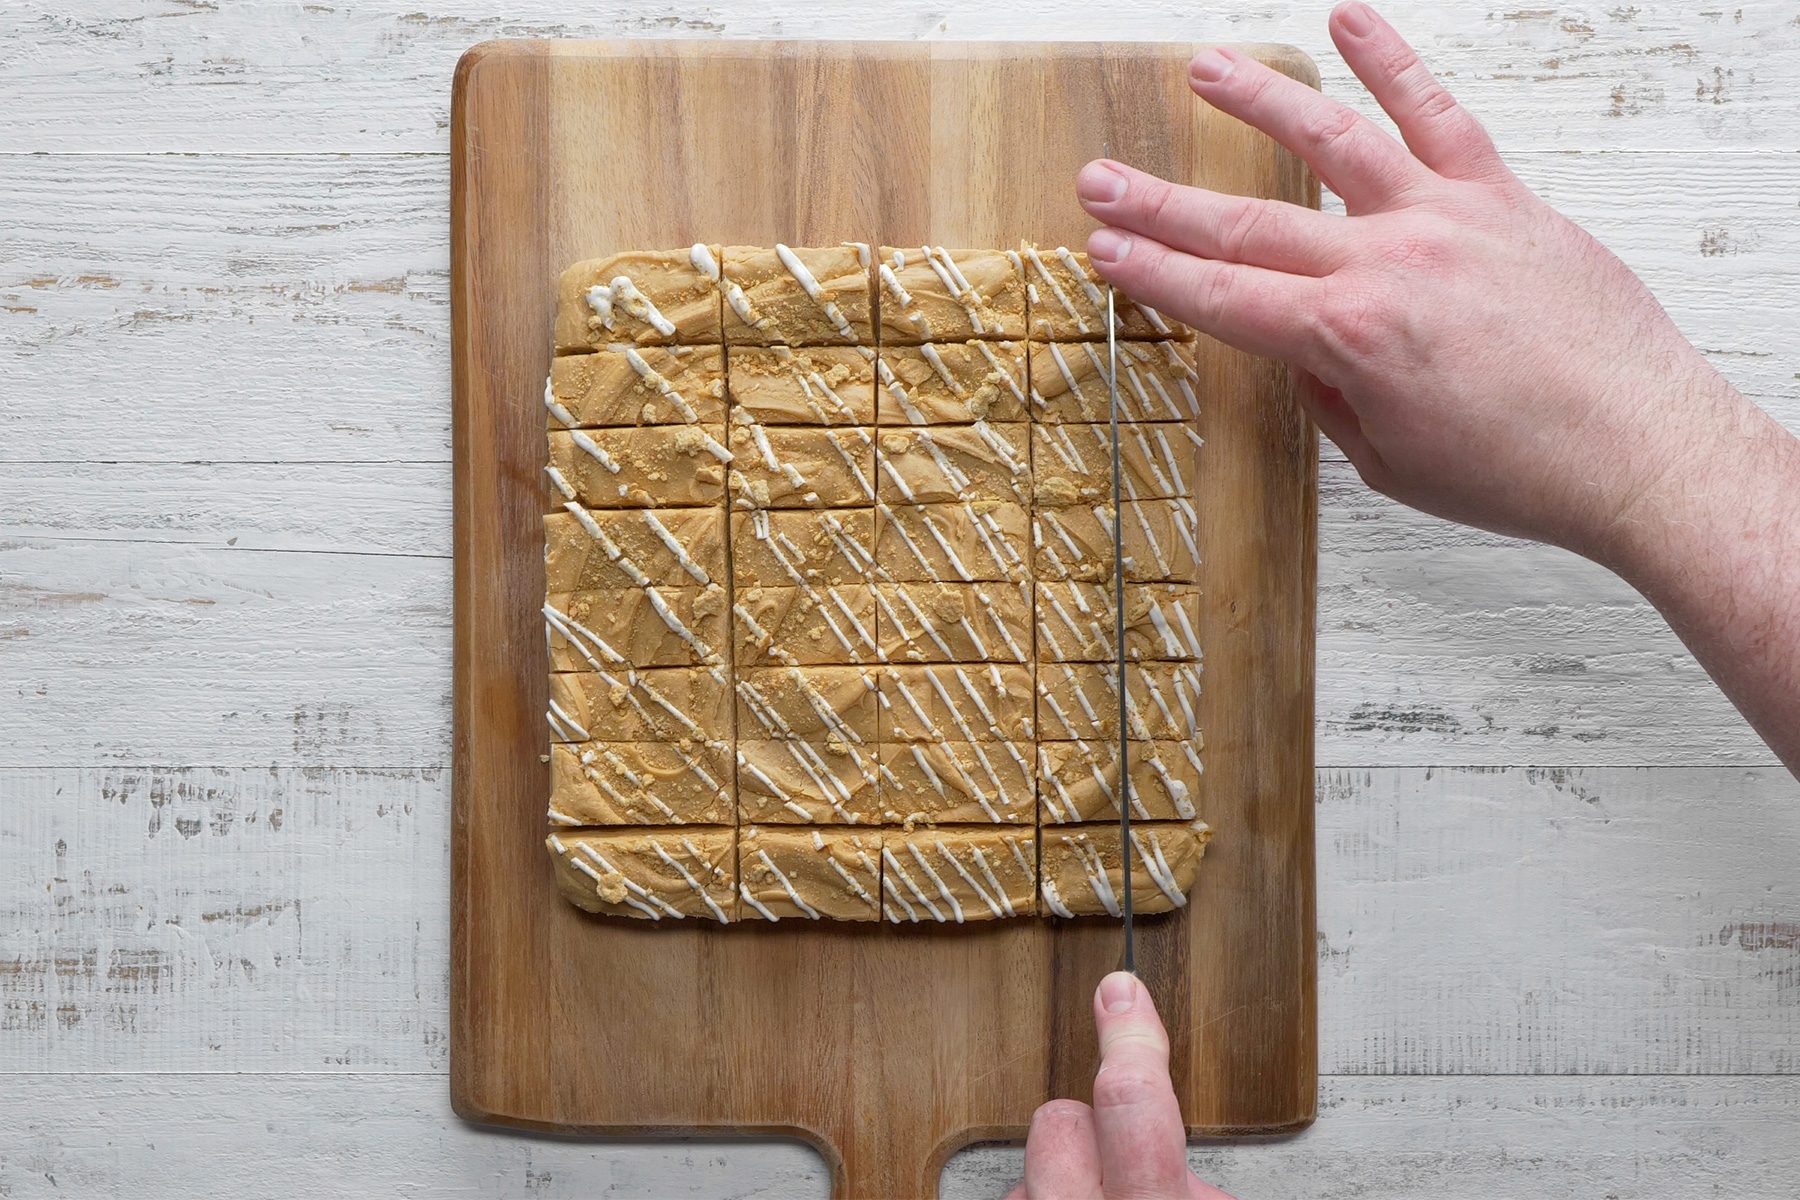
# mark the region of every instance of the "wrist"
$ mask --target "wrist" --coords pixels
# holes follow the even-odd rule
[[[1673,386],[1680,392],[1663,411],[1678,414],[1659,435],[1659,447],[1636,477],[1626,480],[1608,518],[1578,550],[1628,581],[1655,601],[1671,588],[1713,581],[1726,588],[1741,567],[1766,560],[1793,531],[1791,510],[1800,504],[1800,442],[1708,368],[1704,377]]]

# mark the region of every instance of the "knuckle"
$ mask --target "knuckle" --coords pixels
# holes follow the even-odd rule
[[[1139,200],[1140,210],[1148,224],[1161,229],[1177,214],[1179,199],[1176,187],[1166,181],[1156,180],[1143,188]]]
[[[1377,355],[1387,343],[1391,317],[1387,303],[1370,290],[1359,289],[1342,291],[1327,297],[1315,315],[1318,339],[1341,359],[1365,360]]]
[[[1220,248],[1225,257],[1241,260],[1263,230],[1269,218],[1269,210],[1263,203],[1253,200],[1243,200],[1235,203],[1225,216],[1221,226]]]
[[[1322,148],[1332,146],[1351,136],[1359,128],[1360,118],[1354,111],[1337,104],[1327,104],[1307,117],[1302,126],[1302,135],[1311,145]]]
[[[1070,1099],[1055,1099],[1042,1104],[1033,1114],[1032,1127],[1058,1130],[1072,1128],[1085,1120],[1090,1110],[1086,1104]]]
[[[1427,77],[1420,87],[1414,104],[1415,112],[1424,119],[1431,122],[1445,121],[1462,112],[1459,104],[1451,93]]]
[[[1113,1110],[1134,1108],[1162,1097],[1171,1087],[1168,1077],[1139,1066],[1110,1066],[1096,1077],[1093,1092],[1095,1110]]]

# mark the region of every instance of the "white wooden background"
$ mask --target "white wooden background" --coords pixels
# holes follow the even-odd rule
[[[1022,32],[1012,4],[934,0],[718,0],[713,4],[446,0],[7,0],[0,16],[0,1196],[779,1196],[824,1194],[818,1159],[785,1143],[577,1143],[482,1133],[454,1120],[446,1101],[451,599],[447,227],[449,77],[471,42],[505,36],[1008,37]],[[1565,554],[1441,525],[1372,496],[1331,453],[1322,471],[1318,759],[1321,1120],[1306,1136],[1273,1145],[1195,1147],[1195,1166],[1251,1200],[1261,1197],[1793,1196],[1800,1177],[1800,792],[1647,607],[1619,582]],[[1792,426],[1800,426],[1800,4],[1392,0],[1385,7],[1490,126],[1514,167],[1638,268],[1721,370]],[[1329,92],[1357,96],[1324,36],[1325,0],[1034,2],[1031,37],[1292,40],[1319,56]],[[1018,1150],[987,1147],[952,1161],[947,1195],[997,1195],[1018,1171]]]

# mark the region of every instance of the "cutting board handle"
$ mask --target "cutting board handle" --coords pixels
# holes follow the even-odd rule
[[[825,1157],[831,1172],[833,1200],[937,1200],[940,1178],[947,1160],[958,1151],[977,1142],[1019,1140],[1025,1131],[1015,1128],[976,1129],[966,1128],[948,1135],[934,1134],[923,1119],[915,1121],[901,1120],[889,1129],[848,1131],[836,1139],[809,1132],[801,1136]]]

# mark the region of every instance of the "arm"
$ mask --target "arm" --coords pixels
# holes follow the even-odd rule
[[[1330,27],[1341,54],[1398,126],[1404,145],[1340,104],[1229,49],[1204,52],[1193,61],[1190,82],[1202,99],[1266,132],[1304,159],[1346,203],[1347,217],[1172,185],[1113,161],[1091,162],[1076,180],[1082,205],[1106,225],[1089,238],[1090,258],[1108,281],[1229,344],[1295,364],[1309,412],[1374,489],[1450,520],[1565,546],[1616,571],[1646,595],[1789,768],[1800,773],[1800,443],[1728,385],[1679,332],[1646,288],[1615,256],[1532,194],[1503,164],[1483,129],[1436,81],[1398,34],[1362,3],[1336,9]]]

